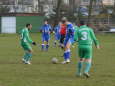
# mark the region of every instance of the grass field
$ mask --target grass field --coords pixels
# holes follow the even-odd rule
[[[97,38],[100,40],[101,46],[102,49],[98,50],[94,49],[93,65],[91,69],[91,78],[87,79],[83,77],[79,78],[75,76],[76,68],[76,64],[78,59],[77,56],[77,50],[76,48],[72,48],[72,63],[63,65],[61,64],[52,64],[51,62],[51,58],[53,57],[57,57],[61,63],[62,60],[63,62],[63,58],[61,57],[63,53],[63,51],[58,48],[54,48],[52,44],[52,42],[48,52],[42,52],[40,51],[40,47],[36,46],[33,46],[34,53],[33,54],[32,65],[28,65],[22,64],[21,59],[21,58],[23,54],[24,53],[19,44],[19,40],[18,35],[14,34],[13,35],[9,34],[10,35],[4,34],[0,34],[0,86],[115,86],[115,35],[113,34],[101,34],[97,35]],[[31,34],[33,40],[40,43],[41,39],[39,34]]]

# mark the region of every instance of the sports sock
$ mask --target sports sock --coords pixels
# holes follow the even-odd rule
[[[83,62],[78,62],[78,70],[77,74],[80,74],[81,73],[82,65],[83,67]]]
[[[44,50],[44,46],[46,45],[42,44],[41,46],[41,50]]]
[[[32,57],[32,54],[31,53],[27,53],[26,60],[26,61],[30,61]]]
[[[48,50],[49,46],[49,44],[47,44],[46,47],[46,52]]]
[[[28,53],[26,51],[23,57],[23,58],[25,61],[28,57]]]
[[[88,73],[91,67],[91,62],[85,62],[85,68],[84,73]]]
[[[70,59],[70,50],[66,50],[64,53],[64,60],[67,61],[65,60]]]

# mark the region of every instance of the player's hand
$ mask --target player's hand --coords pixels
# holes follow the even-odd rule
[[[98,45],[95,47],[98,49],[100,49],[100,46]]]
[[[36,43],[34,42],[31,43],[34,45],[36,45]]]

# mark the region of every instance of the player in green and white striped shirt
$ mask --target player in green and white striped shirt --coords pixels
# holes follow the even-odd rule
[[[20,43],[25,52],[25,55],[23,57],[23,59],[22,59],[25,64],[31,64],[30,61],[32,57],[32,48],[30,44],[36,45],[37,44],[33,41],[31,39],[29,36],[29,30],[33,29],[32,28],[32,25],[30,24],[26,24],[26,27],[21,30],[20,35]]]
[[[74,36],[74,40],[78,42],[78,51],[80,59],[78,65],[78,71],[77,73],[80,77],[81,75],[81,71],[84,63],[85,65],[84,75],[88,78],[90,75],[89,76],[89,71],[91,66],[92,56],[92,47],[93,41],[95,45],[99,50],[100,46],[99,48],[99,43],[95,36],[95,35],[92,29],[85,25],[84,21],[82,21],[81,20],[79,29],[77,29]]]

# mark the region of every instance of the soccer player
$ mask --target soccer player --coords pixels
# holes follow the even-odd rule
[[[44,24],[41,28],[42,36],[42,46],[41,44],[42,48],[42,51],[45,51],[43,50],[48,51],[49,46],[49,42],[50,38],[51,27],[48,23],[48,20],[46,20],[45,19]]]
[[[22,59],[25,64],[31,64],[30,61],[32,57],[32,48],[30,44],[36,45],[37,44],[33,41],[31,39],[29,36],[29,30],[33,29],[32,28],[32,25],[30,24],[26,24],[26,27],[25,28],[21,30],[20,35],[20,37],[21,45],[25,52],[25,55],[23,57],[23,59]]]
[[[67,21],[69,20],[65,20],[67,28],[66,29],[66,35],[64,41],[64,62],[63,60],[62,64],[70,63],[71,52],[70,49],[72,42],[73,44],[74,38],[74,29],[73,25],[69,22]]]
[[[65,17],[61,19],[63,20],[61,21],[62,23],[60,26],[60,46],[63,50],[64,45],[64,41],[66,33],[66,27],[67,29],[66,24],[66,18]]]
[[[90,77],[89,72],[91,67],[92,57],[92,45],[93,41],[94,43],[98,49],[100,48],[99,45],[99,43],[95,36],[95,35],[92,29],[85,25],[84,21],[81,21],[80,24],[80,26],[78,30],[77,29],[75,33],[74,40],[76,40],[78,43],[78,50],[80,59],[78,63],[78,70],[77,75],[81,76],[82,75],[81,71],[83,67],[83,63],[85,66],[84,73],[83,73],[88,79]]]
[[[61,22],[59,22],[59,24],[54,28],[55,36],[54,46],[56,46],[58,40],[59,42],[60,38],[60,30]]]

